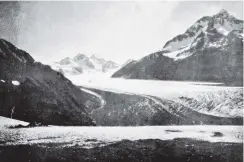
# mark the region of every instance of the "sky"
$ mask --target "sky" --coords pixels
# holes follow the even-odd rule
[[[20,6],[16,20],[18,25],[17,39],[14,44],[28,52],[38,61],[48,64],[52,62],[59,61],[66,57],[73,57],[79,53],[83,53],[89,56],[95,54],[106,59],[122,64],[129,59],[138,59],[149,54],[157,51],[163,48],[164,44],[175,36],[184,32],[200,18],[204,16],[211,16],[218,13],[222,9],[226,9],[229,13],[238,18],[243,19],[243,2],[207,2],[161,1],[147,1],[143,2],[135,1],[98,2],[92,1],[71,1],[69,2],[20,2]]]

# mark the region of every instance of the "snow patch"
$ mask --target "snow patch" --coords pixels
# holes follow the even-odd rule
[[[208,45],[209,47],[213,47],[218,48],[222,46],[221,44],[217,42],[212,42],[214,43],[209,43]]]
[[[217,27],[217,31],[222,34],[226,36],[229,34],[229,31],[227,30],[223,27],[219,27],[218,29]]]
[[[18,86],[20,85],[20,82],[15,80],[13,80],[12,83],[13,85]]]
[[[0,130],[3,129],[1,127],[5,127],[19,125],[20,124],[25,126],[29,124],[28,122],[24,122],[19,120],[12,119],[0,116]],[[0,139],[1,137],[1,132],[0,134]]]
[[[199,22],[198,22],[191,26],[188,30],[188,31],[196,33],[195,34],[195,35],[191,37],[189,35],[187,38],[183,38],[183,40],[179,41],[178,40],[176,41],[171,42],[162,50],[164,51],[168,51],[172,52],[177,51],[192,44],[193,40],[202,32],[203,28],[204,28],[207,27],[208,21],[201,21]],[[198,31],[196,31],[196,29],[199,26],[201,26],[204,27]]]
[[[5,80],[1,80],[1,82],[5,83]]]
[[[174,60],[182,59],[185,58],[189,56],[189,52],[186,51],[190,49],[190,46],[186,46],[188,47],[184,47],[178,50],[168,53],[164,53],[164,57],[165,56],[175,59]],[[179,56],[179,54],[183,53],[184,52],[186,53],[184,54],[183,54]]]

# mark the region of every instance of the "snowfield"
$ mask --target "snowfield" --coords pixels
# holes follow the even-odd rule
[[[25,126],[29,124],[29,123],[18,120],[8,118],[0,116],[0,130],[4,128],[3,127],[15,126],[16,125],[20,124]]]
[[[230,87],[224,86],[220,83],[198,82],[169,81],[147,80],[121,79],[123,78],[96,77],[94,74],[92,77],[86,76],[78,75],[76,76],[67,76],[74,84],[80,86],[90,88],[94,88],[112,92],[143,95],[158,97],[158,98],[171,100],[177,102],[194,110],[203,113],[216,116],[227,117],[243,117],[243,87]]]
[[[224,142],[243,143],[243,131],[242,126],[208,126],[204,125],[186,126],[151,126],[129,127],[76,127],[72,126],[68,127],[58,126],[38,127],[32,128],[27,128],[9,129],[6,125],[1,122],[0,127],[0,141],[5,141],[4,145],[34,144],[49,143],[53,143],[62,144],[65,146],[73,146],[78,145],[82,147],[88,148],[105,145],[123,140],[124,139],[131,140],[148,139],[152,139],[171,140],[175,138],[192,138],[194,139],[212,142]],[[11,119],[0,117],[0,121],[4,120],[9,122]],[[14,124],[17,124],[16,120],[14,120]],[[216,133],[221,135],[217,136],[216,137]]]
[[[186,51],[190,49],[190,44],[189,46],[180,48],[179,50],[176,50],[172,52],[166,53],[163,55],[169,57],[175,59],[173,60],[183,59],[189,56],[190,52],[188,52]],[[180,56],[178,55],[181,54]]]

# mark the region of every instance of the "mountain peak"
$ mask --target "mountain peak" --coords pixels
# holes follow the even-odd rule
[[[94,54],[89,58],[92,60],[96,62],[100,62],[100,64],[105,64],[103,63],[107,62],[105,59],[96,54]]]
[[[71,58],[69,57],[66,57],[60,61],[65,60],[69,60]]]
[[[93,54],[92,53],[91,58],[100,58],[98,59],[102,58],[97,54]]]
[[[223,18],[234,17],[228,13],[225,9],[221,9],[215,16],[215,18],[221,18],[219,17]]]
[[[78,54],[72,59],[77,60],[81,60],[85,58],[86,58],[88,57],[84,54],[78,53],[80,54]]]
[[[192,26],[187,29],[185,33],[177,35],[172,39],[165,43],[163,50],[166,53],[177,51],[180,52],[182,48],[188,49],[185,47],[190,47],[190,46],[198,35],[205,29],[218,30],[216,31],[220,33],[226,35],[230,32],[234,30],[239,31],[237,32],[242,33],[243,27],[243,21],[236,18],[230,14],[224,9],[221,9],[219,12],[212,16],[205,16],[195,22]]]
[[[63,59],[59,62],[61,65],[66,65],[70,63],[71,63],[71,59],[68,57],[67,57]]]
[[[85,54],[79,53],[75,56],[87,56]]]
[[[219,12],[219,14],[228,14],[228,13],[225,9],[221,9]]]

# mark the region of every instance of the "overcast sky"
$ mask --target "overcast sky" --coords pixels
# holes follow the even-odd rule
[[[49,63],[53,61],[58,61],[65,57],[72,57],[79,53],[83,53],[88,55],[97,54],[106,59],[110,59],[119,63],[123,63],[129,59],[138,59],[162,48],[167,41],[178,34],[182,33],[198,19],[204,16],[210,16],[217,13],[222,9],[226,9],[231,14],[243,20],[243,6],[242,2],[140,2],[136,2],[21,2],[19,22],[19,28],[17,46],[29,52],[35,59],[44,63]]]

